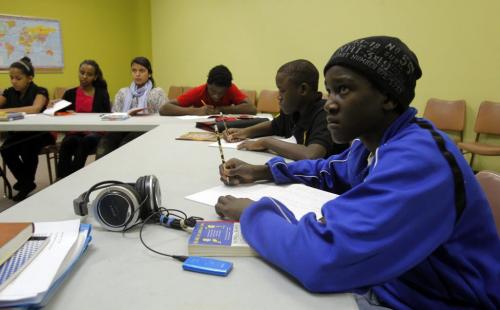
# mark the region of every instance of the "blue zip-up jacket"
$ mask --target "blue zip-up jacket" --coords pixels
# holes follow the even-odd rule
[[[288,164],[278,156],[268,161],[275,183],[302,183],[339,194],[336,199],[328,202],[322,207],[324,221],[318,221],[312,212],[298,220],[280,201],[265,197],[254,203],[244,211],[240,219],[244,237],[262,257],[294,276],[311,292],[363,292],[370,288],[384,305],[397,309],[500,309],[500,242],[488,203],[473,173],[452,141],[442,132],[447,148],[456,158],[465,182],[465,208],[460,216],[456,215],[453,175],[449,165],[438,148],[430,132],[415,123],[416,109],[410,108],[397,119],[386,131],[370,165],[367,160],[369,152],[359,140],[354,141],[349,149],[341,154],[320,160],[304,160]]]

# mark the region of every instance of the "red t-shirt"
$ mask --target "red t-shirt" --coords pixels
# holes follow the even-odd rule
[[[78,87],[76,91],[76,95],[75,110],[78,113],[82,112],[84,113],[88,113],[92,112],[93,104],[94,97],[86,95],[83,90],[79,87]]]
[[[231,84],[226,93],[224,97],[216,104],[213,102],[208,93],[207,87],[207,83],[196,87],[177,97],[177,101],[179,104],[179,106],[186,107],[194,106],[195,107],[199,107],[203,106],[202,100],[208,105],[218,106],[222,106],[237,105],[241,103],[246,99],[246,95],[241,92],[235,84]]]

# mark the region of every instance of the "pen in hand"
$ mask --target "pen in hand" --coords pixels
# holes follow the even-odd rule
[[[228,127],[227,129],[227,125],[226,122],[224,118],[223,112],[220,112],[220,116],[222,120],[224,126],[224,130],[223,132],[227,131]]]
[[[223,166],[225,164],[225,160],[221,143],[220,134],[216,123],[214,126],[214,127],[218,144],[220,154]]]
[[[222,163],[222,164],[225,169],[225,160],[221,143],[220,134],[216,123],[214,126],[214,128],[218,144],[218,146]],[[229,184],[229,178],[230,177],[226,176],[226,183]]]

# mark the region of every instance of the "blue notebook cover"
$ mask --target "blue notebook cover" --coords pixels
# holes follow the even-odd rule
[[[18,275],[36,256],[45,246],[48,242],[48,237],[42,236],[33,236],[25,242],[23,246],[19,249],[6,261],[0,266],[0,290],[4,287]]]
[[[86,232],[87,236],[83,245],[80,250],[80,251],[73,261],[71,261],[66,270],[56,279],[54,281],[47,292],[42,301],[38,304],[29,305],[32,308],[39,308],[43,307],[47,304],[50,299],[61,285],[66,277],[70,274],[71,271],[84,253],[87,251],[88,246],[92,239],[91,233],[92,225],[90,224],[86,224],[82,223],[80,226],[80,232]]]

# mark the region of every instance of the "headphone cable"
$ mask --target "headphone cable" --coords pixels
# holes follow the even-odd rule
[[[157,254],[164,256],[170,257],[181,262],[184,262],[188,257],[189,256],[181,255],[174,255],[160,252],[156,250],[155,250],[146,244],[142,236],[143,230],[146,223],[155,215],[161,215],[163,211],[165,211],[169,214],[168,209],[164,208],[160,208],[159,211],[153,213],[146,218],[142,223],[139,233],[139,237],[142,244],[149,250]],[[185,212],[180,211],[183,213]]]

